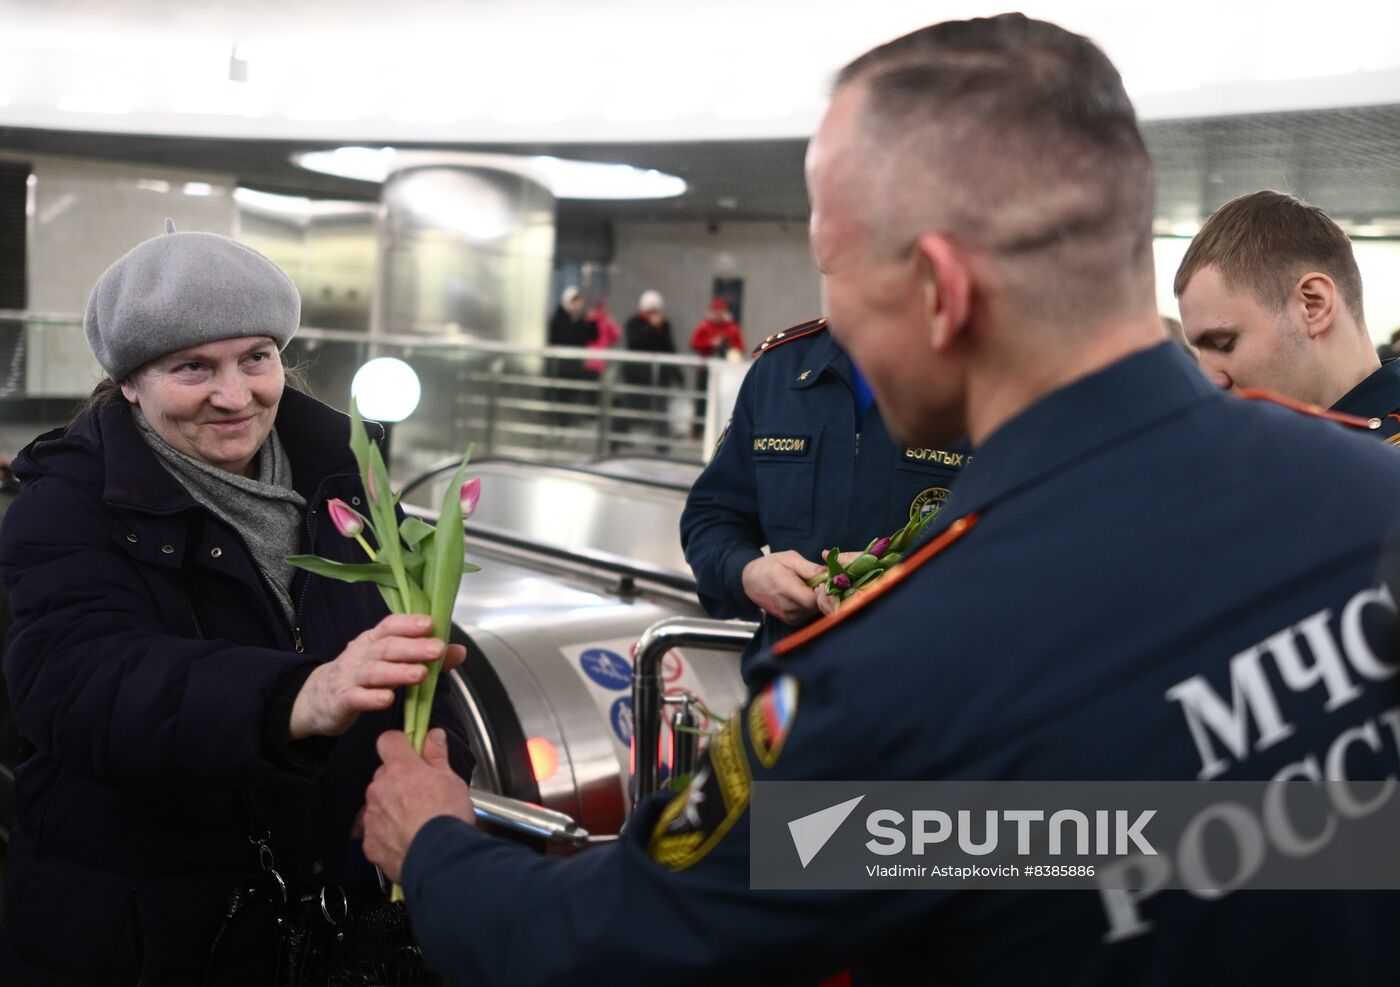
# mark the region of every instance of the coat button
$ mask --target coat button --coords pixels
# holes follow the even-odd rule
[[[126,540],[131,543],[135,543],[139,540],[135,533],[128,533],[126,536]]]
[[[166,544],[161,547],[161,552],[168,555],[174,553],[174,549],[172,545]]]
[[[359,506],[361,503],[361,499],[357,496],[352,496],[351,501],[352,506]]]
[[[211,557],[217,559],[221,557],[222,553],[222,549],[219,547],[213,547],[210,552]]]
[[[1368,428],[1373,430],[1381,427],[1382,423],[1381,419],[1372,417],[1368,422]]]

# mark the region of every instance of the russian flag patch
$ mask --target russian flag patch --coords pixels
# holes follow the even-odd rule
[[[750,741],[755,754],[764,767],[771,768],[776,764],[795,717],[798,703],[799,687],[797,680],[790,675],[783,675],[765,685],[750,705],[748,719]]]

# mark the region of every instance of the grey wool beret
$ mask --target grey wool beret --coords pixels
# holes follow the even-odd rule
[[[88,301],[84,322],[87,340],[99,363],[116,382],[153,359],[195,345],[243,336],[269,336],[283,349],[299,326],[301,301],[297,288],[280,268],[259,252],[224,236],[201,232],[174,232],[174,224],[167,219],[166,233],[139,244],[109,267],[98,280]]]

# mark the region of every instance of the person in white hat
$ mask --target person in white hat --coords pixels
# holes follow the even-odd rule
[[[628,319],[623,328],[628,351],[655,354],[675,354],[676,350],[662,294],[649,288],[640,295],[637,312]],[[666,388],[679,386],[683,379],[680,369],[675,366],[628,362],[623,365],[622,376],[624,384],[635,387]],[[657,416],[653,429],[658,436],[666,436],[669,427],[663,417],[667,407],[665,395],[641,393],[624,395],[623,406],[633,410],[648,412]],[[659,444],[658,451],[665,452],[667,447]],[[624,429],[630,424],[624,420]]]

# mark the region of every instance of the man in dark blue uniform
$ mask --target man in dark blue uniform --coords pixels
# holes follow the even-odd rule
[[[863,376],[827,330],[826,319],[819,319],[773,334],[754,351],[755,360],[740,389],[733,414],[711,462],[694,483],[681,519],[681,541],[696,578],[701,603],[712,617],[764,619],[764,626],[742,658],[746,674],[759,650],[818,615],[818,593],[805,582],[825,570],[822,553],[834,547],[858,553],[874,539],[897,531],[914,516],[940,509],[954,480],[968,459],[965,445],[946,449],[907,446],[892,440]]]
[[[1320,209],[1282,192],[1260,191],[1231,200],[1213,214],[1193,240],[1178,269],[1174,286],[1189,341],[1198,348],[1202,367],[1219,387],[1236,391],[1264,389],[1305,404],[1365,418],[1371,434],[1400,445],[1400,360],[1380,361],[1364,322],[1362,278],[1348,236]]]
[[[873,590],[781,642],[754,667],[758,691],[712,743],[688,793],[646,801],[616,844],[563,860],[544,858],[474,830],[468,789],[452,779],[437,741],[420,760],[397,732],[380,738],[386,763],[367,794],[366,853],[403,882],[415,931],[430,962],[459,984],[803,982],[853,963],[866,983],[1392,984],[1400,967],[1400,893],[1166,892],[1116,900],[1092,891],[964,891],[955,881],[929,890],[770,891],[750,888],[749,791],[754,781],[819,779],[1266,780],[1326,763],[1329,774],[1388,778],[1400,768],[1400,688],[1387,642],[1397,605],[1373,573],[1380,543],[1396,512],[1400,457],[1339,425],[1218,391],[1164,335],[1153,297],[1151,165],[1118,74],[1091,42],[1044,23],[1006,16],[930,27],[874,50],[845,69],[807,156],[813,243],[835,332],[871,381],[886,422],[903,442],[931,447],[966,433],[976,450],[924,545]]]

